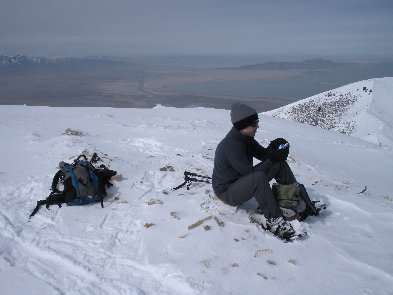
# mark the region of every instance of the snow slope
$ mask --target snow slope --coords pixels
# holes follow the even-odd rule
[[[332,130],[347,134],[363,139],[367,141],[385,146],[393,147],[393,77],[387,77],[362,81],[354,83],[329,91],[301,100],[278,109],[267,112],[264,114],[276,117],[283,118],[320,127],[325,129]]]
[[[209,184],[193,185],[189,191],[184,188],[176,191],[170,189],[183,182],[184,170],[211,176],[215,147],[231,127],[229,111],[199,108],[179,109],[159,106],[153,109],[69,108],[0,106],[0,227],[0,294],[261,294],[393,294],[393,228],[391,172],[393,165],[393,153],[391,148],[346,135],[303,124],[263,115],[256,139],[264,145],[276,137],[285,137],[291,144],[289,162],[299,182],[304,183],[312,199],[320,200],[328,204],[328,210],[318,217],[310,218],[302,224],[309,234],[307,240],[285,243],[249,222],[247,212],[256,208],[256,201],[250,201],[236,210],[216,199]],[[63,160],[69,162],[84,151],[90,154],[97,151],[105,163],[123,175],[122,180],[115,181],[101,209],[99,204],[77,207],[43,208],[28,223],[28,217],[38,200],[46,197],[59,162]],[[210,216],[202,225],[188,229],[193,223]],[[379,101],[375,90],[373,96],[375,108],[384,101]],[[392,130],[385,124],[385,134]]]

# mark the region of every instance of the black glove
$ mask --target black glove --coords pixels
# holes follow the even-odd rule
[[[275,140],[271,141],[267,149],[268,149],[268,158],[273,162],[279,162],[284,161],[287,159],[289,152],[289,144],[285,139],[281,138],[276,138]]]

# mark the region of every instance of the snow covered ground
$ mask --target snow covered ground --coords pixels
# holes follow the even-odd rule
[[[391,171],[393,164],[393,152],[388,140],[381,140],[380,133],[391,139],[393,111],[392,79],[360,81],[359,87],[352,84],[339,89],[342,93],[366,89],[374,89],[368,97],[373,117],[360,114],[364,122],[355,126],[357,134],[374,132],[371,137],[379,141],[344,134],[261,114],[261,125],[256,137],[265,147],[275,137],[285,137],[291,144],[289,162],[299,182],[304,183],[311,198],[327,203],[329,209],[320,216],[310,218],[302,224],[310,236],[304,240],[286,244],[249,222],[247,212],[257,206],[252,200],[236,210],[216,199],[209,184],[194,184],[190,190],[170,191],[182,182],[184,170],[211,176],[215,147],[231,128],[229,111],[199,108],[180,109],[157,106],[153,109],[68,108],[0,106],[0,237],[0,294],[266,294],[393,294],[393,195]],[[122,175],[122,180],[114,181],[102,209],[98,203],[85,206],[42,209],[28,222],[28,218],[37,201],[46,198],[59,161],[70,161],[83,152],[97,152],[105,163]],[[210,216],[202,225],[188,229],[193,223]],[[384,88],[374,88],[382,83]]]

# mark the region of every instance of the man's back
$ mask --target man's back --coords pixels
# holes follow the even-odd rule
[[[225,137],[218,145],[215,154],[214,166],[212,179],[213,189],[216,195],[220,194],[223,191],[233,182],[241,176],[246,175],[252,172],[253,164],[252,138],[248,138],[242,135],[239,131],[234,128],[232,128]]]

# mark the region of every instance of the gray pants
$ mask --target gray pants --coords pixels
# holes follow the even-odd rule
[[[267,160],[254,167],[254,172],[247,175],[243,176],[234,182],[223,192],[218,197],[225,203],[234,206],[239,205],[249,200],[254,196],[261,210],[264,214],[266,218],[277,217],[281,215],[280,209],[271,189],[269,182],[274,178],[279,184],[291,184],[297,182],[287,162],[278,162],[274,163],[269,160]]]

